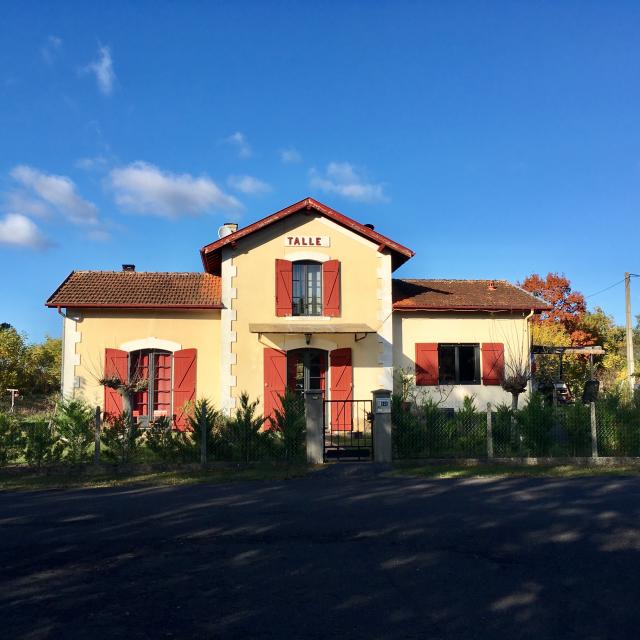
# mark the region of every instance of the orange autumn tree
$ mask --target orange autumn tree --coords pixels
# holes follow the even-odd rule
[[[588,346],[596,344],[597,340],[584,321],[588,315],[585,298],[582,293],[572,290],[570,280],[563,275],[549,272],[545,278],[537,274],[530,275],[519,286],[543,299],[550,304],[553,308],[533,317],[533,344],[551,346]],[[574,394],[580,393],[587,373],[587,358],[567,353],[564,358],[564,378]],[[536,377],[540,380],[554,381],[557,377],[559,361],[556,355],[539,359]]]
[[[527,277],[520,285],[525,290],[543,299],[551,305],[552,309],[534,317],[534,324],[541,325],[552,325],[561,327],[568,336],[571,346],[585,346],[594,344],[594,337],[580,326],[586,312],[586,302],[582,293],[572,290],[569,279],[557,273],[548,273],[544,280],[539,274],[533,274]]]

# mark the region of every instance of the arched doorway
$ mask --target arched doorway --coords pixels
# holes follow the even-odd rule
[[[293,391],[301,395],[306,391],[318,390],[323,392],[324,398],[326,387],[327,359],[327,352],[323,350],[310,348],[304,348],[291,350],[287,352],[287,387]]]

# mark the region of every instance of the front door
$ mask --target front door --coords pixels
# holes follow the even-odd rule
[[[311,391],[313,390],[322,391],[324,397],[327,366],[327,352],[317,349],[295,349],[287,352],[287,387],[297,393],[303,395],[305,391]]]

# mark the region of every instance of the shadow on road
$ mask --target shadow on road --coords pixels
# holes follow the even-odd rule
[[[4,638],[162,638],[166,637],[321,638],[637,638],[638,612],[639,478],[425,480],[379,477],[369,465],[344,465],[286,482],[0,493],[0,616]]]

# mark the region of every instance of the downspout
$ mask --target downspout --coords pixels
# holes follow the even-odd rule
[[[61,363],[62,363],[60,375],[60,392],[62,396],[64,385],[65,357],[65,337],[66,331],[65,322],[67,315],[62,311],[60,306],[57,306],[57,311],[59,315],[63,318],[62,323],[62,334],[61,347],[62,351],[61,358]]]
[[[531,371],[532,343],[532,334],[530,330],[530,320],[534,314],[535,310],[531,309],[528,315],[525,317],[527,334],[528,350],[527,357],[529,361],[529,366]],[[532,375],[530,375],[529,386],[529,396],[532,392]]]

